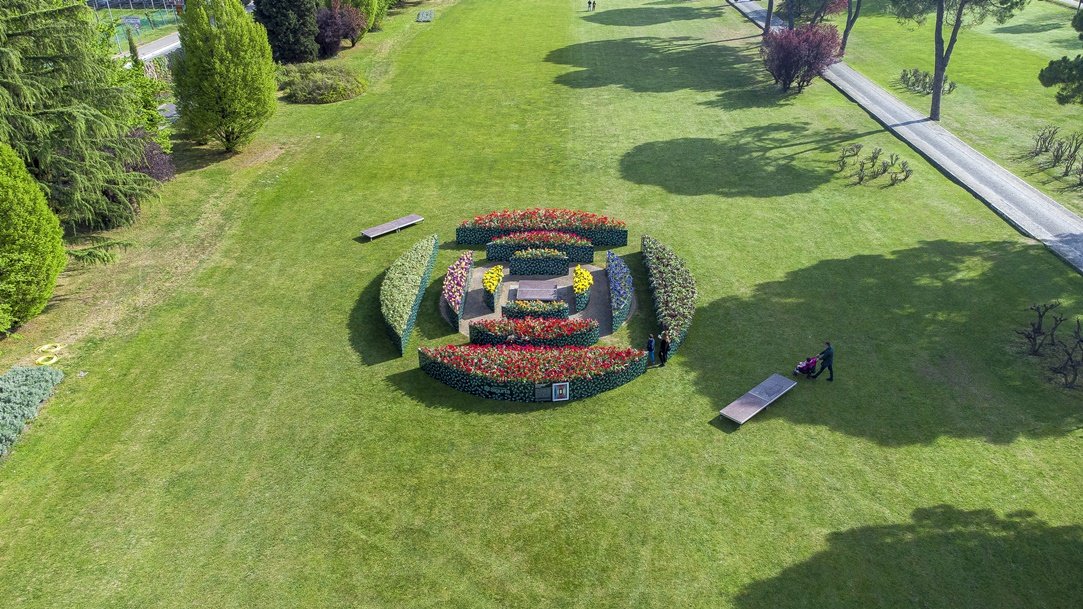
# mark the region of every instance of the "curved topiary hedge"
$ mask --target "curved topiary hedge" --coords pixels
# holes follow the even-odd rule
[[[549,248],[532,248],[517,251],[512,255],[509,265],[509,271],[511,275],[565,275],[568,271],[569,260],[567,255],[557,250]]]
[[[380,296],[381,310],[390,335],[403,355],[414,327],[419,307],[434,266],[439,244],[437,235],[434,234],[419,241],[390,265],[381,284]]]
[[[36,416],[42,403],[50,397],[55,387],[63,378],[63,373],[55,368],[39,367],[33,368],[15,367],[0,377],[0,456],[6,455],[24,428],[26,423]]]
[[[458,258],[449,268],[444,280],[442,291],[442,298],[448,305],[450,313],[450,323],[457,332],[466,302],[466,296],[469,291],[474,259],[474,251],[467,251]]]
[[[550,401],[546,398],[539,399],[536,390],[538,384],[569,382],[571,400],[583,399],[616,388],[633,380],[646,371],[646,353],[635,349],[612,347],[570,347],[554,348],[527,346],[448,345],[443,347],[419,349],[419,363],[422,370],[435,379],[463,392],[490,399],[525,402]]]
[[[592,319],[560,319],[529,317],[480,320],[471,323],[469,332],[471,343],[485,345],[510,344],[525,344],[554,347],[573,346],[591,346],[598,342],[600,335],[599,323]]]
[[[576,234],[589,240],[594,246],[614,247],[627,245],[627,228],[623,221],[583,211],[546,208],[535,208],[523,210],[504,210],[480,216],[464,221],[456,230],[456,239],[458,243],[468,245],[482,245],[510,232],[542,230],[557,231]]]
[[[554,319],[569,317],[569,308],[566,301],[549,301],[517,300],[506,304],[501,307],[501,312],[503,317],[515,319],[517,318],[536,317]]]
[[[683,260],[675,254],[667,247],[651,237],[644,234],[642,241],[642,249],[644,264],[647,270],[650,289],[653,297],[658,324],[670,339],[670,354],[674,354],[686,337],[691,325],[695,310],[695,302],[697,294],[695,279],[687,269]]]
[[[609,293],[612,315],[612,327],[614,331],[624,324],[630,314],[633,291],[633,283],[630,271],[623,259],[611,251],[607,251],[607,262],[606,271],[609,288]]]
[[[509,261],[517,251],[532,248],[551,248],[562,252],[567,255],[570,262],[577,263],[592,263],[594,259],[594,248],[590,241],[576,234],[556,231],[524,231],[501,236],[489,242],[486,246],[486,255],[489,260],[498,261]]]

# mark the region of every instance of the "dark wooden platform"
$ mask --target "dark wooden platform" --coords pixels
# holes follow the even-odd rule
[[[522,280],[519,283],[516,293],[516,300],[527,300],[550,301],[558,300],[557,292],[558,292],[557,284],[555,281],[535,280]]]
[[[772,375],[748,392],[721,410],[720,415],[740,424],[745,423],[795,386],[797,382],[776,373]]]
[[[425,219],[417,214],[413,214],[373,227],[366,229],[361,232],[362,236],[372,239],[392,232],[396,232],[404,228],[421,222]]]

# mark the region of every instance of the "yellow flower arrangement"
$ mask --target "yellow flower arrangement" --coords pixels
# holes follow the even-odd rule
[[[592,274],[587,270],[582,268],[581,265],[577,265],[574,270],[572,286],[575,294],[584,294],[590,289],[594,282]]]
[[[503,275],[503,266],[501,265],[494,266],[484,273],[482,282],[485,290],[491,294],[495,293],[502,281]]]

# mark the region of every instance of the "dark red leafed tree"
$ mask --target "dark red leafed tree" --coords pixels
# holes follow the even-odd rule
[[[765,67],[785,93],[795,86],[799,92],[809,85],[814,78],[822,74],[835,60],[839,47],[839,36],[837,28],[832,25],[817,24],[800,26],[792,30],[784,30],[769,32],[764,38],[761,54]]]

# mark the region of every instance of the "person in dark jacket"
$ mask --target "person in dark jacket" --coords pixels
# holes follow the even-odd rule
[[[665,366],[668,358],[670,348],[670,344],[667,333],[660,334],[660,340],[658,346],[658,353],[661,368]]]
[[[647,338],[646,348],[648,355],[648,365],[653,366],[655,362],[655,339],[652,333]]]
[[[830,341],[825,341],[825,349],[819,353],[820,369],[810,378],[816,378],[823,373],[825,369],[829,371],[829,376],[828,381],[833,381],[833,359],[834,351]]]

